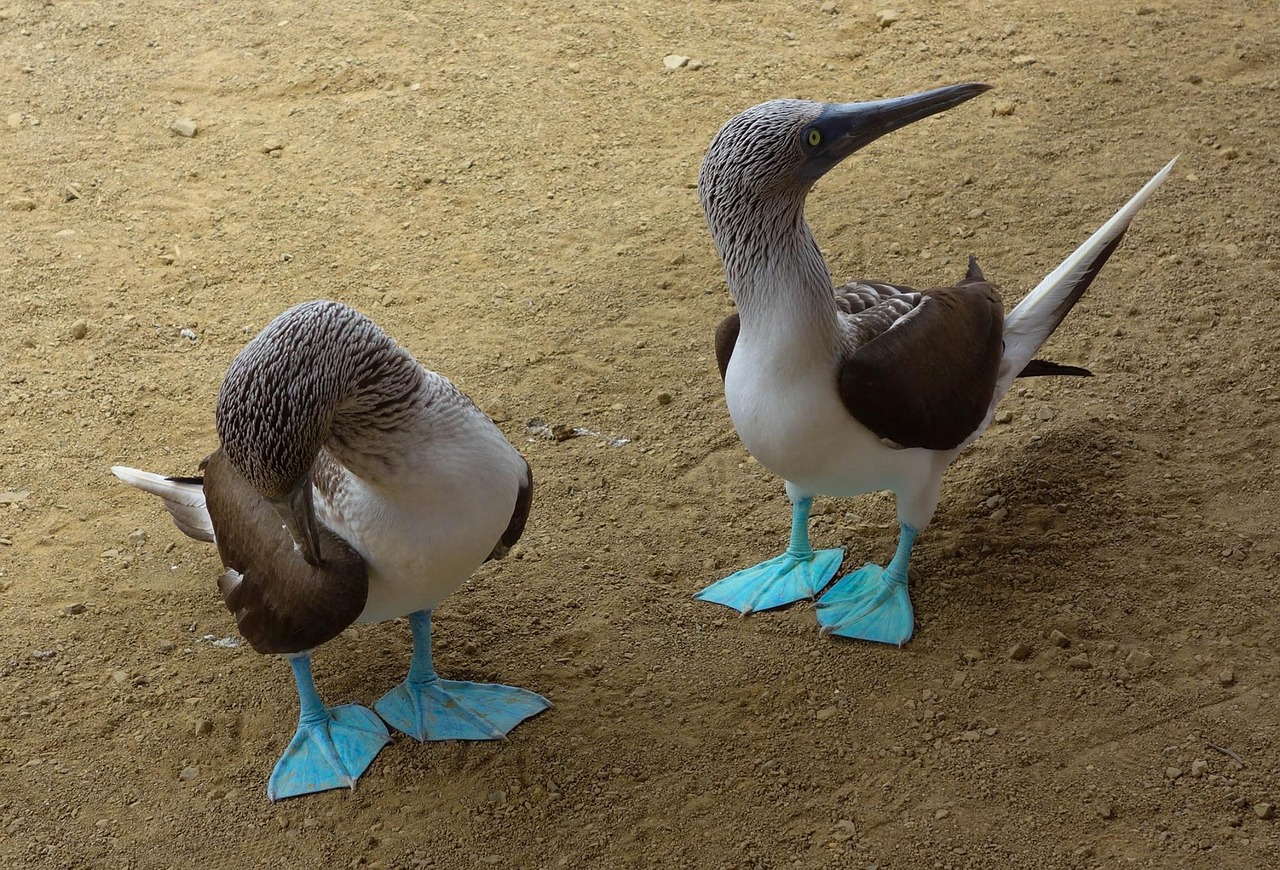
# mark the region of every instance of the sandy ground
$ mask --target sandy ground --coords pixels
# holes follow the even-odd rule
[[[1277,497],[1280,181],[1280,14],[1272,1],[1041,4],[1032,0],[901,4],[886,27],[864,1],[516,4],[39,2],[0,4],[0,288],[0,676],[0,863],[58,868],[261,867],[1272,867],[1280,854],[1280,695]],[[731,428],[713,361],[712,328],[732,307],[692,189],[703,150],[724,119],[764,98],[863,99],[970,79],[993,83],[995,92],[880,141],[819,184],[808,211],[838,281],[858,276],[926,285],[957,279],[971,250],[1012,304],[1175,153],[1180,165],[1052,343],[1052,359],[1092,367],[1097,378],[1023,382],[1003,407],[1012,413],[956,462],[912,565],[918,635],[904,650],[819,638],[811,604],[744,618],[690,598],[705,583],[780,551],[790,518],[780,482],[747,457]],[[476,398],[532,462],[540,483],[529,532],[511,560],[486,566],[437,612],[437,664],[445,676],[503,680],[547,694],[557,705],[498,744],[391,744],[355,789],[269,804],[264,781],[296,724],[289,668],[241,645],[216,593],[216,553],[179,535],[157,503],[110,478],[111,463],[186,474],[215,446],[212,406],[224,370],[247,338],[287,305],[319,296],[351,302]],[[410,634],[402,621],[354,628],[317,652],[316,673],[328,701],[370,703],[404,675]],[[848,547],[847,565],[888,558],[896,532],[889,495],[817,504],[814,545]],[[530,418],[598,433],[559,442],[527,433]],[[695,61],[670,72],[669,53]]]

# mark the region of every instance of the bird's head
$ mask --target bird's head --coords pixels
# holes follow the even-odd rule
[[[990,89],[986,84],[969,83],[949,86],[907,96],[867,102],[825,103],[797,100],[775,100],[756,105],[728,121],[715,136],[702,163],[698,185],[702,205],[713,231],[740,211],[752,212],[769,203],[798,207],[815,181],[851,154],[880,137],[913,122],[958,105]]]

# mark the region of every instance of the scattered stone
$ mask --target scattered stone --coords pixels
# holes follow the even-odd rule
[[[211,719],[203,718],[196,721],[194,728],[195,732],[198,736],[207,736],[213,732],[214,724]]]
[[[1271,820],[1274,816],[1274,806],[1270,803],[1265,802],[1255,803],[1253,808],[1256,816],[1260,819],[1265,820]]]
[[[177,260],[176,254],[172,253],[165,253],[158,256],[158,259],[161,264],[167,266],[173,265]]]
[[[1108,820],[1114,818],[1114,809],[1112,803],[1105,801],[1099,801],[1094,804],[1094,808],[1099,817]]]
[[[1054,645],[1064,649],[1070,646],[1071,642],[1069,638],[1064,633],[1057,629],[1053,629],[1048,637]]]
[[[179,775],[180,780],[189,782],[197,779],[199,775],[199,769],[195,766],[187,766],[182,769]]]
[[[1180,768],[1174,767],[1168,767],[1165,771],[1166,777],[1171,780],[1177,780],[1183,776],[1183,772]]]
[[[992,114],[999,116],[1011,116],[1015,110],[1014,102],[1007,100],[998,100],[994,102],[992,109]]]
[[[672,54],[664,57],[663,62],[664,66],[669,70],[676,70],[684,67],[690,62],[691,58],[682,55]]]
[[[826,721],[837,715],[839,711],[837,707],[832,706],[821,709],[816,712],[815,717],[818,721]]]
[[[76,320],[71,327],[71,335],[73,339],[78,340],[85,338],[88,330],[87,323],[83,320]]]
[[[697,59],[691,59],[687,65],[686,68],[690,70],[701,70],[704,66],[704,61]]]
[[[1036,415],[1037,420],[1044,422],[1051,421],[1054,417],[1054,412],[1049,406],[1042,406],[1037,410]]]
[[[187,339],[193,342],[197,340],[198,337],[196,332],[189,328],[182,328],[179,333],[180,337]]]
[[[961,654],[965,662],[972,664],[980,661],[984,658],[980,651],[972,649],[968,649]]]
[[[820,10],[823,14],[834,15],[839,11],[835,3],[829,0],[821,5]]]
[[[1005,424],[1011,423],[1013,419],[1013,413],[1009,410],[1002,410],[995,415],[994,420],[996,423]]]
[[[177,135],[187,138],[193,137],[197,134],[198,128],[197,124],[193,120],[185,118],[178,118],[170,125],[170,130]]]
[[[70,202],[81,198],[81,189],[79,185],[74,183],[64,183],[61,189],[61,195],[63,202]]]
[[[838,842],[846,842],[856,837],[856,827],[853,821],[848,819],[841,819],[833,825],[832,839]]]
[[[82,614],[87,610],[86,605],[82,603],[74,603],[65,606],[62,611],[65,615],[70,616]]]
[[[8,115],[6,119],[7,125],[12,129],[16,130],[21,128],[23,121],[23,115],[19,112],[13,112]]]
[[[1217,677],[1219,684],[1223,687],[1229,687],[1235,684],[1235,676],[1233,670],[1228,668],[1221,671]]]
[[[1027,643],[1018,643],[1011,648],[1008,653],[1008,657],[1014,661],[1023,661],[1030,657],[1032,653],[1032,649]]]
[[[1016,66],[1028,66],[1036,63],[1038,59],[1034,56],[1030,55],[1020,55],[1012,58],[1011,62]]]
[[[1000,507],[991,513],[990,519],[996,522],[1000,522],[1007,518],[1009,512],[1006,507]]]
[[[656,399],[659,405],[668,405],[671,403],[673,398],[670,392],[663,391],[656,394]]]
[[[273,137],[265,140],[260,148],[261,152],[270,156],[279,156],[278,152],[282,151],[284,145],[277,139]]]
[[[978,742],[981,738],[981,733],[975,730],[966,730],[961,734],[961,739],[966,742]]]
[[[129,676],[128,672],[122,670],[118,670],[112,673],[111,678],[114,682],[122,684],[129,680]]]
[[[1125,660],[1125,664],[1131,671],[1138,672],[1146,669],[1153,664],[1154,658],[1150,653],[1135,649],[1130,652]]]
[[[30,492],[26,490],[21,490],[17,491],[8,491],[0,492],[0,506],[6,506],[20,503],[26,500],[30,496]]]
[[[891,9],[876,11],[875,16],[878,23],[881,28],[887,28],[901,20],[901,12]]]
[[[128,541],[135,546],[140,546],[148,541],[148,536],[146,531],[141,529],[137,529],[128,534]]]
[[[32,211],[36,209],[36,201],[28,197],[18,197],[8,202],[8,208],[13,211]]]
[[[1196,778],[1200,778],[1207,774],[1209,765],[1207,761],[1203,759],[1197,759],[1192,762],[1190,771],[1192,776]]]
[[[1227,160],[1236,160],[1239,156],[1239,151],[1233,147],[1226,147],[1220,152],[1222,157]]]
[[[934,816],[935,820],[940,821],[948,818],[950,814],[949,810],[945,809],[940,809],[934,812]]]
[[[1078,670],[1086,670],[1092,668],[1092,664],[1084,654],[1079,654],[1068,658],[1067,663],[1068,667]]]

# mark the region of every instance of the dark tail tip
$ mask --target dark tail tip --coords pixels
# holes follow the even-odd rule
[[[1039,359],[1033,359],[1015,376],[1019,378],[1046,376],[1069,376],[1092,377],[1093,373],[1087,369],[1081,367],[1059,364]]]
[[[983,281],[985,278],[974,255],[970,254],[968,260],[968,264],[965,279],[967,281]]]

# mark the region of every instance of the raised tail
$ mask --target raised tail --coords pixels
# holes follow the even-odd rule
[[[192,539],[209,543],[215,543],[214,530],[206,505],[202,478],[166,477],[124,466],[113,466],[110,471],[123,482],[161,498],[179,530]]]
[[[999,402],[1018,375],[1028,368],[1039,349],[1085,292],[1117,246],[1136,214],[1165,179],[1176,162],[1176,157],[1165,166],[1111,218],[1046,277],[1005,317],[1003,336],[1005,345],[992,406]],[[1050,372],[1036,372],[1033,366],[1033,374],[1046,374]]]

